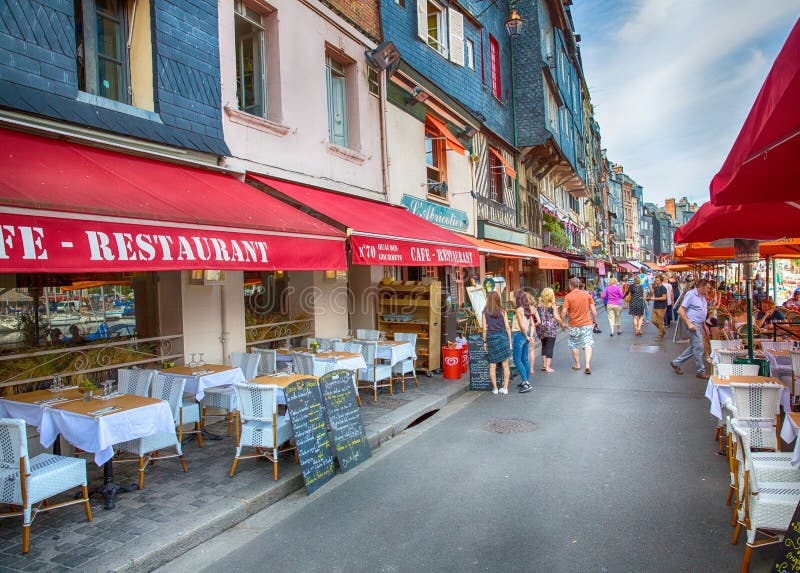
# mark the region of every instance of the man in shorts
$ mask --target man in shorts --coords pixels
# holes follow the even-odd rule
[[[597,312],[593,297],[587,292],[580,289],[580,279],[572,278],[569,282],[569,293],[565,296],[563,305],[561,309],[561,321],[568,321],[569,325],[568,333],[569,337],[569,345],[572,351],[574,361],[573,370],[580,370],[580,349],[583,348],[585,355],[585,374],[591,374],[590,366],[593,344],[593,328],[597,320]]]

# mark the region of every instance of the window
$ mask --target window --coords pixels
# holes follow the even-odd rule
[[[328,115],[329,142],[342,147],[348,147],[346,74],[345,67],[342,63],[332,59],[330,55],[326,55],[326,75]]]
[[[264,25],[263,16],[239,0],[235,7],[236,74],[238,109],[259,117],[267,117],[267,104],[264,41]]]
[[[580,207],[579,202],[577,198],[570,194],[569,197],[569,208],[577,214],[580,215]]]
[[[489,153],[488,163],[489,167],[489,177],[491,198],[496,202],[502,204],[504,203],[505,177],[506,177],[504,165],[500,161],[494,154]]]
[[[465,54],[466,64],[468,68],[473,70],[475,69],[474,54],[474,45],[472,40],[467,39],[465,45],[466,52]]]
[[[367,73],[368,89],[370,93],[376,96],[380,96],[380,84],[378,72],[373,68],[371,66],[367,66]]]
[[[427,1],[427,41],[430,46],[442,54],[446,56],[446,40],[445,13],[442,7],[435,2]]]
[[[549,86],[545,84],[545,88],[547,96],[547,120],[549,129],[554,133],[558,134],[558,125],[559,107],[555,98]]]
[[[75,0],[78,81],[80,90],[124,103],[130,103],[129,76],[129,63],[127,55],[127,8],[125,0]]]
[[[405,8],[405,0],[394,0],[396,4],[402,8]]]
[[[446,8],[441,4],[433,0],[417,0],[417,33],[418,37],[445,58],[460,66],[465,66],[464,25],[464,17],[462,13],[451,7]]]
[[[443,198],[447,198],[447,189],[446,185],[447,177],[446,150],[445,137],[428,121],[425,127],[425,152],[427,187],[427,194],[437,196]]]
[[[500,66],[500,51],[498,42],[494,37],[490,35],[490,67],[491,85],[492,93],[497,99],[502,100],[502,88]]]

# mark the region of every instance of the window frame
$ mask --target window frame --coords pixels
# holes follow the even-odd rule
[[[349,146],[348,111],[347,107],[348,88],[346,63],[333,57],[329,51],[325,55],[326,81],[326,97],[328,116],[328,142],[341,147],[348,148]],[[343,133],[341,137],[341,141],[338,141],[335,132],[335,104],[334,99],[335,95],[334,88],[335,86],[334,79],[343,85],[341,105]]]
[[[267,67],[267,49],[266,44],[267,24],[266,20],[269,14],[259,10],[243,0],[235,0],[234,5],[234,42],[237,109],[242,112],[263,119],[267,119],[269,115],[269,101],[267,80],[268,76]],[[258,91],[254,86],[254,103],[248,106],[246,101],[242,103],[244,96],[244,87],[243,82],[240,78],[240,67],[244,69],[242,42],[243,38],[255,38],[253,45],[257,44],[258,58],[260,65],[260,72],[253,72],[254,84],[255,78],[259,78],[260,87]],[[254,33],[252,31],[244,36],[239,36],[236,28],[239,19],[249,24],[253,28],[258,28],[258,32]],[[258,105],[257,92],[260,92],[261,106],[261,113],[255,113],[246,108]],[[251,12],[259,16],[260,22],[256,22],[247,12]]]
[[[490,152],[488,155],[487,172],[489,180],[490,199],[498,204],[505,205],[505,195],[507,180],[507,175],[505,171],[505,167],[499,159]]]
[[[465,59],[466,67],[471,70],[475,71],[474,45],[474,42],[470,39],[465,39]]]
[[[417,0],[420,1],[426,1],[427,32],[427,45],[447,59],[449,52],[448,47],[449,31],[446,7],[434,0]],[[431,18],[431,6],[434,7],[436,15],[436,30],[438,37],[431,36],[430,20]]]
[[[117,10],[116,16],[99,10],[95,0],[75,0],[74,4],[75,12],[75,26],[76,48],[82,45],[83,51],[76,50],[76,61],[78,74],[79,90],[100,97],[131,106],[131,83],[130,56],[128,52],[126,38],[129,31],[128,4],[127,0],[114,0]],[[118,65],[120,69],[119,78],[119,90],[121,99],[101,94],[100,83],[100,59],[112,60],[114,59],[99,52],[98,45],[98,27],[97,23],[98,15],[112,20],[116,19],[119,32],[117,39],[119,56]],[[79,11],[82,28],[82,34],[78,35],[77,29]],[[81,85],[81,68],[83,72],[83,85]],[[92,22],[93,26],[87,26],[86,22]],[[84,64],[79,61],[82,55]]]
[[[499,43],[495,37],[490,34],[489,39],[490,76],[491,83],[490,81],[492,95],[499,101],[503,102],[502,82],[500,60],[500,48]]]
[[[433,189],[430,182],[439,183],[447,183],[447,162],[445,137],[439,131],[435,126],[426,121],[424,128],[425,150],[426,184],[426,194],[440,200],[447,200],[447,192],[443,190],[440,193]],[[434,164],[428,162],[429,153]]]

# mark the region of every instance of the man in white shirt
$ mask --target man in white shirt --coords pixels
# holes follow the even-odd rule
[[[664,319],[664,326],[667,327],[671,326],[671,319],[674,300],[674,295],[673,291],[672,286],[668,281],[664,280],[662,284],[666,288],[667,292],[667,308]]]

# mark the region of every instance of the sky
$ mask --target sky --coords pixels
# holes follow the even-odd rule
[[[723,163],[777,55],[800,14],[800,0],[573,0],[572,13],[576,32],[581,36],[580,46],[584,72],[601,133],[602,143],[611,162],[623,164],[625,172],[644,187],[645,201],[663,205],[665,198],[685,196],[699,203],[709,200],[709,183]]]

